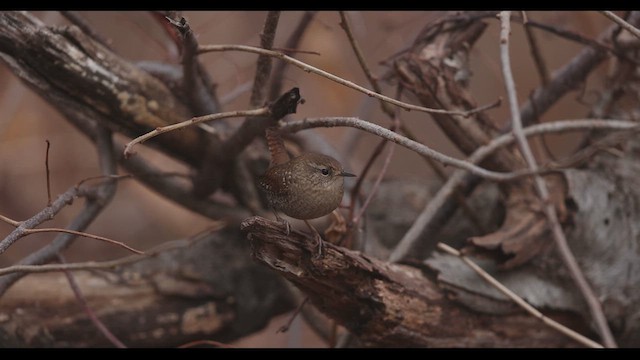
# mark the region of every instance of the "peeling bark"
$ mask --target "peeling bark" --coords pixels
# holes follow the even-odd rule
[[[289,280],[304,292],[316,307],[350,331],[368,346],[403,347],[556,347],[576,346],[573,341],[559,334],[529,315],[516,311],[503,315],[480,314],[451,301],[447,292],[438,286],[434,279],[416,268],[403,265],[390,264],[344,248],[325,243],[325,255],[320,259],[314,259],[315,248],[312,238],[294,230],[287,237],[281,224],[258,217],[253,217],[243,221],[242,228],[251,241],[253,255],[255,259]],[[558,317],[576,327],[581,327],[579,318],[566,313],[558,312],[549,315]]]

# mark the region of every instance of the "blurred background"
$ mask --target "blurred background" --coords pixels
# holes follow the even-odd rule
[[[84,178],[99,175],[94,146],[54,109],[23,85],[4,64],[0,64],[0,214],[20,221],[32,216],[47,205],[45,166],[46,139],[51,143],[49,162],[53,198]],[[210,220],[177,206],[132,180],[120,181],[115,198],[86,231],[124,242],[141,250],[173,239],[187,237],[208,228]],[[148,12],[80,12],[98,33],[109,40],[116,53],[132,61],[153,60],[179,64],[179,55],[174,45]],[[387,69],[379,63],[409,46],[426,23],[441,16],[442,12],[350,11],[348,15],[355,34],[373,72],[381,77]],[[378,103],[365,95],[294,67],[288,67],[283,90],[298,86],[305,101],[292,118],[335,116],[355,116],[386,126],[390,120],[380,111]],[[371,89],[359,66],[340,23],[338,12],[317,12],[298,49],[320,54],[295,54],[296,58]],[[183,12],[201,44],[240,44],[257,46],[266,12],[248,12]],[[224,103],[224,111],[247,109],[250,91],[237,92],[249,88],[254,75],[256,55],[237,52],[204,54],[201,60],[218,86],[217,93]],[[500,97],[505,98],[498,51],[499,23],[497,19],[487,19],[488,27],[471,52],[471,90],[480,105],[491,103]],[[288,314],[273,319],[269,328],[233,344],[240,347],[295,347],[326,346],[298,318],[287,333],[275,335],[275,330],[288,320]],[[511,53],[513,70],[521,103],[540,83],[522,26],[515,23],[512,27]],[[527,17],[594,38],[611,22],[597,12],[527,12]],[[544,121],[584,117],[595,97],[588,89],[602,82],[608,65],[604,63],[589,79],[584,87],[568,94],[540,119]],[[551,74],[582,50],[583,45],[534,29],[542,55]],[[424,144],[451,155],[462,156],[425,113],[403,112],[402,118]],[[428,178],[434,176],[426,163],[415,154],[398,146],[386,178]],[[79,238],[66,253],[68,261],[110,259],[127,255],[123,250],[89,239]],[[8,266],[51,241],[56,234],[35,234],[22,239],[0,257],[0,266]],[[342,154],[350,161],[345,167],[357,175],[378,141],[373,135],[365,134],[359,138],[355,152]],[[275,47],[282,47],[302,16],[302,12],[282,12],[276,36]],[[572,152],[580,138],[580,134],[564,134],[560,136],[547,135],[547,142],[554,155]],[[325,138],[341,152],[356,130],[344,128],[310,130]],[[77,201],[45,225],[49,227],[64,227],[81,209],[83,201]],[[137,151],[149,153],[166,170],[188,172],[184,166],[144,146],[138,146]],[[44,23],[54,26],[65,26],[69,23],[57,12],[35,12]],[[509,113],[504,100],[503,105],[488,112],[496,120],[505,121]],[[8,234],[13,227],[0,221],[0,234]],[[386,96],[393,96],[395,87],[383,83]],[[374,167],[373,175],[381,164],[380,160]]]

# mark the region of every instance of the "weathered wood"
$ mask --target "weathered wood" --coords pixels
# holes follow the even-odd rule
[[[55,28],[48,27],[31,14],[23,12],[0,12],[0,57],[12,70],[21,79],[45,99],[57,107],[69,106],[59,101],[71,102],[78,110],[98,114],[112,130],[134,137],[158,127],[186,120],[191,117],[189,110],[179,101],[162,82],[94,41],[75,26]],[[202,162],[205,139],[205,133],[195,126],[180,131],[164,134],[149,142],[159,144],[162,150],[194,166],[198,166]]]
[[[455,347],[555,347],[576,346],[575,342],[549,328],[537,319],[514,309],[508,305],[501,304],[509,313],[501,315],[480,314],[453,302],[431,277],[416,268],[402,265],[390,264],[347,249],[326,243],[324,256],[320,259],[313,258],[316,250],[312,238],[293,229],[288,237],[281,224],[258,217],[252,217],[242,222],[242,228],[251,241],[253,257],[290,281],[303,291],[320,310],[353,333],[368,346]],[[563,322],[579,328],[580,318],[567,313],[556,312],[551,314],[561,317]]]
[[[184,246],[132,264],[124,265],[113,271],[75,271],[74,275],[90,307],[101,321],[128,347],[174,347],[194,340],[209,339],[228,342],[250,334],[264,327],[271,317],[292,309],[294,304],[280,278],[254,263],[249,255],[248,243],[237,229],[228,229],[219,233],[202,235],[196,239],[180,240]],[[17,282],[0,300],[0,347],[81,347],[112,346],[96,328],[75,298],[63,273],[31,274]]]

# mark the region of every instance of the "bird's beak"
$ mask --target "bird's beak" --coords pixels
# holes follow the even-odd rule
[[[344,172],[342,172],[338,174],[339,176],[348,177],[356,177],[356,175],[350,173]]]

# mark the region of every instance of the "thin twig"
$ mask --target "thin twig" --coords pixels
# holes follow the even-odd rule
[[[30,234],[51,232],[72,234],[80,236],[94,239],[107,242],[124,248],[129,251],[133,252],[137,254],[144,254],[143,252],[135,249],[121,242],[104,237],[83,232],[59,228],[40,228],[36,229],[24,229],[23,236]],[[21,223],[1,215],[0,214],[0,219],[12,225],[17,228]]]
[[[305,305],[309,300],[309,298],[307,295],[302,301],[290,316],[286,324],[285,324],[279,328],[276,332],[277,333],[283,333],[288,331],[295,318],[297,317]]]
[[[117,180],[124,179],[133,177],[133,175],[131,174],[124,174],[120,175],[100,175],[88,177],[81,180],[74,187],[78,188],[86,182],[92,181],[95,180],[112,180],[110,179]]]
[[[340,11],[341,22],[340,24],[347,36],[361,68],[375,92],[382,94],[382,90],[378,82],[371,72],[370,68],[367,64],[365,59],[351,29],[350,23],[348,18],[344,11]],[[392,108],[386,103],[388,102],[380,101],[381,108],[390,118],[394,118],[395,114]]]
[[[272,64],[272,58],[266,55],[259,55],[256,64],[256,69],[251,96],[249,103],[251,108],[255,108],[263,105],[265,98],[265,92],[271,72]],[[268,11],[266,19],[262,31],[260,34],[260,42],[261,48],[269,50],[273,47],[273,45],[280,15],[280,11]]]
[[[117,348],[127,348],[104,324],[96,315],[88,304],[88,303],[74,277],[69,271],[63,271],[73,292],[76,298],[85,312],[89,317],[91,321],[98,330]],[[58,254],[58,257],[61,263],[65,264],[65,260],[62,254]]]
[[[362,170],[359,175],[355,184],[351,190],[350,196],[351,200],[349,207],[349,211],[348,218],[352,221],[354,218],[355,208],[356,202],[360,194],[360,190],[368,173],[376,159],[382,152],[388,141],[386,139],[382,139],[376,146],[369,156]]]
[[[616,23],[636,37],[640,39],[640,30],[627,22],[612,12],[610,11],[600,11],[601,13]]]
[[[544,212],[548,219],[556,245],[570,273],[588,304],[592,316],[607,347],[617,347],[608,325],[600,303],[587,281],[569,247],[564,233],[560,225],[554,205],[550,200],[548,188],[541,176],[534,175],[534,184],[542,203]],[[511,70],[509,51],[510,11],[502,11],[500,15],[501,22],[500,45],[500,54],[505,85],[508,97],[512,120],[512,129],[518,146],[530,169],[535,172],[538,167],[535,159],[523,132],[514,80]]]
[[[16,227],[20,226],[21,222],[13,220],[9,218],[2,215],[0,215],[0,220],[5,222],[15,227]]]
[[[602,345],[547,317],[516,294],[502,284],[469,258],[463,255],[457,250],[443,243],[438,243],[437,248],[451,255],[458,257],[483,279],[502,293],[523,309],[549,326],[588,347],[595,348],[603,348]]]
[[[584,45],[588,46],[611,53],[615,53],[616,51],[610,47],[602,43],[600,37],[597,41],[586,37],[578,33],[568,30],[556,27],[555,26],[531,20],[530,19],[527,23],[528,26],[537,28],[544,31],[551,33],[565,39]]]
[[[286,50],[284,49],[273,49],[284,53],[287,55],[291,55],[294,51],[298,53],[310,53],[308,52],[302,52],[297,49],[305,33],[312,21],[316,13],[315,11],[305,11],[294,30],[289,37],[285,45]],[[268,97],[269,100],[276,99],[281,93],[287,62],[283,62],[281,61],[276,64],[273,74]]]
[[[146,251],[141,255],[132,255],[114,260],[98,262],[94,261],[81,262],[77,263],[55,264],[33,265],[22,264],[10,266],[4,268],[0,268],[0,276],[9,274],[18,273],[26,274],[35,273],[41,273],[67,271],[75,271],[98,270],[114,269],[124,265],[137,262],[164,252],[192,245],[196,240],[177,240],[163,243]],[[223,227],[225,223],[221,223],[212,229],[207,231],[217,231]]]
[[[33,228],[43,222],[50,219],[65,206],[71,203],[76,196],[84,194],[88,195],[84,208],[72,221],[67,228],[71,230],[80,231],[86,229],[93,220],[98,216],[114,195],[116,188],[116,183],[113,179],[89,189],[73,187],[53,202],[51,207],[47,207],[33,217],[21,223],[19,227],[0,243],[0,247],[5,249],[18,239],[24,229]],[[93,138],[95,138],[99,164],[103,175],[113,175],[117,172],[111,133],[108,129],[99,126],[94,128]],[[61,251],[71,245],[75,239],[76,235],[64,233],[59,235],[49,244],[31,253],[21,260],[19,264],[30,265],[43,264],[54,260]],[[14,273],[0,278],[0,296],[5,293],[7,289],[24,275],[23,273]]]
[[[341,22],[341,26],[344,30],[355,53],[361,68],[375,92],[382,94],[382,90],[377,80],[373,75],[352,32],[349,20],[345,12],[340,10]],[[483,227],[477,216],[471,211],[462,194],[456,188],[456,197],[464,213],[479,230],[483,232]],[[440,165],[427,156],[422,156],[430,167],[442,181],[446,181],[447,177]],[[380,100],[379,102],[383,111],[392,118],[396,118],[395,112],[388,103]],[[360,177],[352,193],[352,203],[350,207],[350,218],[353,219],[353,210],[355,198],[354,195],[358,194],[360,184],[364,177]],[[411,140],[417,141],[411,130],[400,120],[399,125],[400,130]],[[382,150],[380,146],[384,146],[385,139],[376,148],[372,156],[362,172],[365,173],[375,156]],[[400,93],[400,86],[398,90]]]
[[[526,17],[526,12],[522,11],[524,20],[523,23],[526,36],[537,71],[541,82],[544,87],[550,82],[550,78],[546,64],[542,56],[535,34],[532,30]]]
[[[48,201],[47,202],[47,206],[51,206],[51,195],[50,178],[49,157],[50,143],[48,139],[47,138],[46,143],[45,165],[46,175],[46,179],[47,197]]]
[[[235,117],[251,117],[264,116],[269,113],[269,108],[265,107],[253,110],[235,111],[212,114],[192,118],[182,122],[161,127],[159,127],[134,139],[126,144],[124,151],[125,158],[130,156],[133,152],[132,151],[133,146],[143,142],[163,133],[187,127],[191,125],[203,122]]]
[[[616,25],[612,25],[600,34],[595,42],[590,43],[589,47],[584,48],[563,67],[555,71],[553,77],[548,85],[535,89],[531,100],[525,103],[521,108],[521,116],[523,125],[526,126],[530,125],[536,117],[542,116],[547,110],[568,92],[573,90],[578,84],[582,84],[590,73],[605,59],[609,53],[607,48],[600,44],[601,42],[608,41],[614,33],[620,27]],[[633,12],[628,20],[633,23],[637,22],[640,18],[640,12]],[[541,27],[531,20],[527,23],[532,26]],[[505,131],[509,130],[511,122],[507,120],[506,124],[507,128]]]
[[[51,219],[68,204],[72,203],[74,198],[78,195],[79,190],[74,187],[61,195],[48,206],[32,217],[31,218],[20,223],[18,227],[0,242],[0,254],[4,253],[13,243],[25,235],[25,230],[32,228],[42,223]]]
[[[183,91],[187,98],[192,115],[200,116],[202,115],[219,112],[221,107],[214,92],[214,88],[211,84],[205,69],[200,63],[197,55],[198,43],[196,37],[186,19],[178,13],[168,12],[163,20],[160,16],[154,15],[154,19],[158,20],[182,52],[182,76],[181,81]],[[165,25],[163,21],[167,21],[178,30],[180,36],[176,36],[175,31],[170,31],[170,27]]]
[[[440,109],[433,109],[410,104],[385,96],[337,76],[279,52],[245,45],[203,45],[199,47],[199,53],[233,51],[240,51],[275,57],[287,62],[301,69],[306,72],[316,74],[365,94],[390,103],[408,111],[412,110],[430,113],[435,113],[455,115],[466,117],[478,112],[486,110],[486,106],[466,111],[452,111]]]
[[[394,154],[395,147],[395,143],[390,145],[390,147],[381,169],[364,202],[360,208],[357,214],[351,221],[356,224],[360,221],[360,219],[368,207],[371,201],[375,195],[388,169],[388,167]]]
[[[364,73],[375,92],[382,94],[382,91],[377,80],[373,75],[364,57],[356,39],[352,32],[349,20],[345,12],[340,11],[341,21],[341,25],[347,35],[352,48]],[[464,213],[477,228],[482,231],[483,227],[480,221],[470,209],[464,198],[460,192],[456,189],[456,197]],[[439,165],[429,157],[423,156],[429,166],[440,178],[443,182],[447,180],[447,176]],[[400,121],[399,128],[410,140],[418,141],[412,132],[404,123]],[[387,102],[379,101],[382,109],[386,114],[392,118],[396,118],[394,111]]]
[[[39,228],[35,229],[27,229],[23,232],[26,234],[44,233],[49,232],[62,233],[66,233],[97,240],[106,242],[123,248],[131,252],[138,254],[144,254],[144,252],[140,251],[129,246],[124,243],[115,240],[100,236],[84,232],[71,230],[67,229],[57,228]]]

